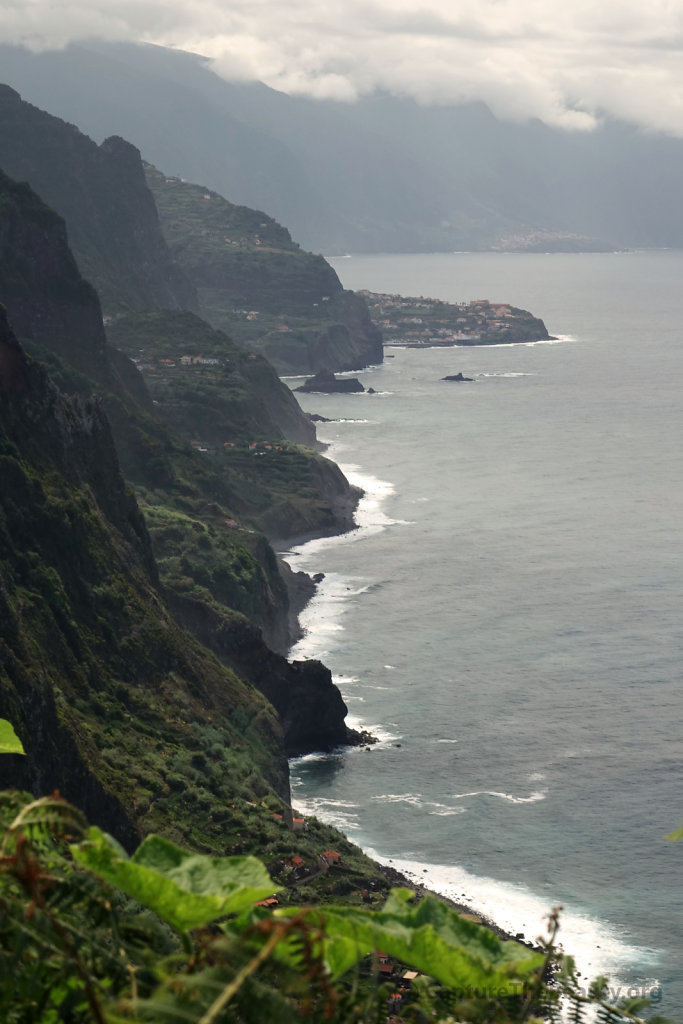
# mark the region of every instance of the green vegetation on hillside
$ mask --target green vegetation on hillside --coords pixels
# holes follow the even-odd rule
[[[97,296],[82,280],[66,248],[63,223],[26,188],[8,186],[15,224],[11,238],[0,238],[0,268],[15,266],[18,275],[0,273],[0,292],[14,317],[34,307],[42,330],[26,344],[73,399],[61,394],[17,344],[3,318],[0,324],[0,440],[8,444],[0,505],[3,632],[0,662],[0,703],[25,740],[31,722],[44,738],[15,769],[14,780],[40,790],[58,785],[126,842],[153,826],[193,844],[226,842],[224,810],[238,799],[290,794],[285,754],[345,740],[344,704],[321,665],[297,673],[267,648],[258,627],[278,650],[288,642],[288,598],[275,556],[254,522],[260,517],[278,532],[336,527],[333,497],[349,489],[338,470],[315,453],[292,446],[284,476],[259,467],[265,460],[256,455],[242,467],[210,459],[164,425],[136,367],[105,342]],[[243,367],[235,376],[241,397],[221,400],[242,402],[254,428],[281,436],[272,415],[303,417],[292,396],[262,359],[249,356],[222,338]],[[198,344],[216,333],[191,314],[167,312],[161,315],[165,336],[198,334]],[[119,473],[119,460],[148,514],[151,532]],[[85,317],[74,316],[70,288],[81,287]],[[259,691],[274,686],[281,720]],[[44,231],[33,232],[35,209],[45,220]],[[201,390],[193,401],[198,411],[207,403]],[[161,577],[152,549],[158,543],[162,567]],[[33,263],[42,267],[40,275],[24,273]],[[178,624],[202,636],[198,641]]]
[[[370,323],[363,301],[344,291],[335,271],[321,256],[304,251],[292,241],[288,232],[264,213],[233,204],[209,189],[165,176],[151,165],[145,165],[147,180],[158,207],[163,231],[174,257],[197,289],[202,315],[215,326],[225,330],[241,344],[265,355],[280,372],[306,372],[323,368],[337,370],[358,368],[382,360],[381,335]]]
[[[223,506],[226,519],[236,519],[249,530],[255,528],[274,538],[332,531],[346,525],[353,498],[346,480],[336,466],[307,446],[314,443],[315,431],[293,396],[264,359],[237,346],[230,338],[190,313],[151,311],[117,318],[108,325],[109,340],[134,359],[154,401],[154,416],[195,449],[193,464],[183,467],[182,476],[192,469],[195,488]],[[196,463],[203,464],[203,481],[196,479]],[[199,499],[192,504],[193,515],[202,507]],[[306,441],[303,445],[292,442],[292,438]],[[160,503],[158,493],[150,502]]]
[[[272,707],[177,626],[161,600],[143,521],[112,460],[113,449],[102,417],[90,409],[90,425],[83,409],[60,396],[37,370],[26,364],[32,410],[30,422],[25,417],[26,402],[0,391],[0,420],[2,487],[0,494],[0,610],[4,625],[0,649],[0,703],[2,713],[15,724],[28,756],[15,766],[16,779],[55,786],[75,795],[122,837],[159,827],[191,843],[223,849],[222,809],[238,798],[277,792],[286,799],[288,784],[279,728]],[[55,430],[55,414],[68,426]],[[91,779],[83,792],[82,778],[86,771]],[[99,479],[90,469],[100,462]]]
[[[493,1024],[559,1021],[564,1000],[575,1023],[589,1018],[614,1024],[640,1020],[635,1016],[649,1005],[647,998],[624,999],[617,1007],[605,1003],[606,979],[600,977],[582,992],[572,961],[557,950],[558,909],[549,916],[548,934],[537,949],[502,939],[430,895],[418,901],[409,889],[394,889],[372,908],[336,903],[301,905],[253,856],[211,857],[191,852],[152,834],[129,857],[118,844],[57,796],[37,800],[17,792],[0,794],[0,1009],[7,1024],[142,1024],[146,1021],[156,1024],[289,1024],[294,1018],[336,1024],[375,1024],[390,1019],[414,1022]]]
[[[192,313],[161,310],[153,310],[116,318],[108,324],[107,333],[111,343],[130,357],[137,366],[157,406],[155,413],[188,439],[198,436],[215,444],[227,440],[279,439],[284,438],[315,446],[315,429],[300,408],[294,397],[263,358],[247,352],[223,332],[215,329]]]

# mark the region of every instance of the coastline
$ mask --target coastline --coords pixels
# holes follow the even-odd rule
[[[522,885],[511,887],[492,878],[470,874],[455,864],[414,865],[395,853],[392,858],[381,855],[365,842],[359,842],[343,825],[328,818],[315,807],[306,807],[307,799],[293,792],[293,803],[304,809],[301,813],[317,816],[338,828],[368,856],[392,885],[408,888],[419,896],[428,893],[468,917],[481,922],[501,939],[521,942],[533,949],[545,931],[545,920],[554,903],[565,902],[560,897],[548,900]],[[584,977],[606,974],[618,984],[629,984],[634,976],[635,950],[627,938],[580,908],[572,907],[563,913],[560,941],[565,949],[575,957]],[[302,606],[303,620],[298,629],[304,635],[287,654],[289,658],[324,658],[325,628],[337,629],[345,604],[364,590],[348,586],[349,580],[333,579],[320,573],[321,577]],[[305,550],[290,551],[296,560],[299,555],[310,572],[325,561],[318,556],[330,544],[352,543],[399,522],[386,517],[379,507],[393,490],[392,485],[367,475],[360,476],[356,465],[342,470],[357,483],[362,480],[364,496],[356,511],[356,529],[332,536],[309,538]],[[396,737],[384,736],[381,729],[375,725],[381,745],[391,743]],[[363,728],[364,722],[353,721],[355,728]],[[423,881],[418,872],[423,872],[429,877]]]
[[[349,507],[351,522],[344,521],[338,530],[315,531],[284,540],[271,542],[276,551],[279,562],[286,567],[285,576],[290,602],[290,621],[291,645],[285,656],[290,660],[291,653],[308,632],[301,623],[300,616],[311,604],[319,593],[319,588],[325,577],[322,572],[310,574],[303,570],[295,570],[285,556],[296,557],[300,552],[295,550],[316,542],[328,540],[333,542],[361,530],[363,524],[356,522],[362,499],[370,497],[368,490],[352,483],[350,487],[355,499]],[[373,856],[371,852],[363,850],[392,887],[411,889],[419,900],[429,894],[468,919],[485,926],[502,941],[516,941],[530,948],[537,948],[536,944],[518,932],[514,934],[500,925],[489,915],[428,886],[388,863]],[[357,730],[347,725],[350,741],[344,746],[366,746],[382,741],[364,729]],[[328,451],[334,445],[326,444]]]
[[[310,574],[303,570],[297,570],[286,559],[287,554],[314,541],[338,538],[359,528],[354,518],[359,504],[364,495],[363,488],[350,484],[348,493],[335,499],[334,508],[335,525],[280,539],[269,540],[269,544],[275,552],[280,570],[287,590],[288,600],[288,617],[287,628],[289,640],[287,650],[282,652],[289,658],[289,651],[302,639],[304,632],[300,620],[300,615],[315,596],[320,583],[325,575],[321,573]]]

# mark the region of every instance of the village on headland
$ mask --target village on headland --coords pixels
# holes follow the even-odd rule
[[[500,344],[546,340],[550,337],[543,321],[525,310],[514,307],[506,303],[495,303],[483,298],[468,302],[452,303],[433,298],[413,297],[362,290],[360,294],[366,299],[372,318],[383,331],[385,346],[420,347]]]

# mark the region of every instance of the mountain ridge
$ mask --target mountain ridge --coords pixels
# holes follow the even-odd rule
[[[31,54],[12,47],[0,47],[5,77],[29,96],[84,126],[96,138],[118,133],[143,146],[146,158],[169,173],[202,183],[233,201],[267,211],[289,227],[305,248],[325,253],[475,250],[536,251],[609,250],[632,247],[674,247],[683,245],[683,216],[677,198],[677,183],[683,173],[683,141],[605,118],[593,133],[564,131],[536,121],[515,123],[498,120],[484,104],[428,107],[408,99],[375,93],[353,104],[289,96],[256,83],[222,81],[202,56],[136,44],[94,43],[68,47],[64,53]]]

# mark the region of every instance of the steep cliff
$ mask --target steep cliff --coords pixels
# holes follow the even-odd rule
[[[124,140],[114,136],[98,146],[75,127],[23,101],[17,92],[5,85],[0,86],[0,166],[13,178],[26,182],[66,220],[70,244],[82,275],[97,289],[105,311],[153,306],[196,309],[196,293],[170,255],[161,231],[155,204],[147,189],[139,152]]]
[[[188,838],[206,848],[220,848],[221,832],[214,814],[243,792],[250,774],[257,768],[262,791],[288,796],[287,771],[276,716],[264,699],[222,666],[189,635],[178,628],[162,601],[144,520],[120,473],[112,438],[100,403],[67,398],[50,382],[44,370],[23,353],[0,310],[0,457],[3,485],[0,494],[0,714],[15,722],[28,756],[3,759],[1,784],[30,787],[39,792],[59,788],[98,822],[128,841],[153,827]]]
[[[163,230],[173,254],[197,289],[202,315],[217,327],[227,330],[237,341],[263,354],[281,373],[305,373],[325,369],[337,371],[360,368],[383,360],[382,334],[370,320],[363,298],[344,290],[333,268],[320,256],[304,251],[292,240],[289,232],[265,213],[231,203],[213,191],[166,176],[146,164],[147,181],[157,203]]]
[[[282,726],[286,751],[291,756],[314,751],[328,751],[337,746],[356,741],[357,737],[344,723],[347,710],[339,691],[332,681],[330,670],[318,661],[291,662],[264,646],[258,629],[240,617],[211,606],[192,597],[167,591],[167,600],[179,624],[191,632],[227,666],[254,685],[276,707]]]
[[[24,185],[17,185],[3,176],[0,180],[1,223],[7,227],[0,250],[0,294],[22,322],[36,356],[74,396],[72,405],[48,383],[43,370],[26,359],[9,337],[3,361],[7,381],[34,375],[37,400],[44,393],[51,396],[46,412],[38,401],[24,403],[22,449],[39,460],[33,478],[52,480],[50,459],[101,506],[108,521],[136,545],[155,589],[159,576],[151,546],[159,558],[167,591],[207,606],[213,613],[232,616],[236,633],[249,627],[252,646],[270,657],[258,627],[277,648],[287,647],[289,610],[286,590],[273,551],[260,533],[232,518],[237,514],[251,521],[260,517],[279,533],[329,529],[339,526],[330,502],[350,489],[337,468],[311,451],[290,447],[275,472],[261,458],[250,458],[245,466],[212,463],[175,436],[157,418],[140,373],[126,357],[104,343],[97,296],[80,276],[66,244],[63,222]],[[235,349],[235,354],[248,365],[240,387],[249,393],[254,427],[275,429],[253,373],[263,374],[278,394],[285,389],[264,361]],[[316,720],[327,720],[320,743],[329,746],[331,734],[343,741],[345,706],[329,680],[321,698],[316,690]],[[87,628],[89,643],[101,644],[98,628],[105,630],[107,648],[111,639],[109,617],[102,611],[93,625],[87,616],[97,612],[97,601],[83,604],[83,613],[66,587],[66,605],[72,630]],[[53,581],[50,546],[45,553],[41,545],[50,532],[41,528],[38,540],[28,535],[16,543],[18,552],[32,552],[31,570],[54,582],[58,596],[64,588],[61,568]],[[287,725],[290,749],[310,749],[316,743],[313,733],[296,724],[309,714],[303,700],[292,702]],[[111,568],[118,582],[113,602],[114,614],[135,606],[127,590],[141,591],[139,584]],[[64,541],[75,567],[97,555],[97,537],[91,544],[81,529],[78,540]],[[21,502],[13,495],[8,474],[7,500],[16,524],[32,522],[31,492],[21,492]],[[186,338],[196,324],[211,337],[217,333],[190,314],[166,314],[171,319],[169,331]],[[137,483],[152,541],[134,499],[122,486],[116,447]],[[53,408],[61,421],[71,416],[77,424],[68,436],[47,424]],[[51,632],[39,617],[29,630],[32,641],[49,646],[40,631]],[[78,416],[97,425],[95,442],[78,423]],[[76,294],[88,315],[71,316],[72,295]],[[143,667],[156,653],[153,643],[142,654]],[[265,677],[258,672],[246,680],[259,689]],[[172,616],[160,604],[159,614],[171,628]],[[17,436],[21,417],[14,415],[10,423]],[[280,671],[279,682],[287,688],[293,681]],[[104,411],[109,413],[115,426],[113,439]],[[94,403],[91,394],[96,385],[103,398]],[[78,580],[87,580],[89,570],[79,571]],[[197,655],[198,672],[206,656]],[[254,626],[235,611],[249,615]],[[241,666],[248,673],[255,661]],[[131,522],[137,533],[129,538]]]
[[[117,318],[111,326],[113,340],[138,357],[157,360],[160,373],[140,373],[127,357],[105,341],[98,295],[82,278],[67,245],[65,223],[27,187],[0,176],[0,295],[18,332],[69,393],[88,394],[95,385],[102,393],[125,473],[133,483],[148,490],[151,506],[180,503],[183,511],[195,515],[211,500],[224,507],[223,520],[238,517],[278,538],[309,533],[326,533],[348,528],[355,495],[336,467],[311,451],[288,444],[276,462],[255,456],[247,447],[251,441],[281,441],[285,436],[308,446],[315,444],[315,428],[264,358],[246,352],[191,313],[177,310],[140,313]],[[265,565],[249,531],[243,531],[233,544],[241,543],[249,560],[255,555],[262,567],[252,580],[259,601],[236,606],[254,618],[278,646],[286,645],[287,597],[276,571]],[[182,373],[164,366],[185,354],[219,356],[220,367],[194,365]],[[202,458],[188,443],[195,439],[220,447],[221,460]],[[246,451],[222,448],[225,441],[239,440]],[[93,237],[97,237],[97,218],[83,219],[84,230],[93,222]],[[144,379],[148,379],[154,395],[150,397]]]
[[[104,390],[108,411],[125,471],[131,480],[143,486],[168,487],[187,475],[188,459],[156,415],[186,439],[221,444],[235,435],[248,440],[279,440],[282,436],[308,446],[315,445],[315,430],[285,386],[262,357],[248,358],[228,339],[198,319],[178,310],[129,317],[115,323],[116,338],[133,354],[147,348],[156,356],[223,352],[222,373],[195,373],[167,380],[165,397],[155,394],[156,408],[132,365],[104,343],[98,298],[80,277],[67,247],[64,224],[36,199],[24,221],[16,217],[17,187],[3,177],[0,186],[6,216],[2,217],[0,294],[20,335],[49,348]],[[146,185],[138,152],[122,140],[110,140],[99,147],[73,127],[23,102],[12,89],[0,87],[0,160],[39,185],[66,219],[70,238],[76,240],[78,261],[110,300],[147,310],[160,305],[177,307],[181,300],[178,275],[160,231],[154,200]],[[225,462],[210,468],[190,466],[190,479],[211,478],[209,494],[240,516],[247,516],[273,536],[333,531],[336,506],[345,509],[337,528],[345,528],[352,492],[337,471],[323,467],[312,453],[303,493],[296,493],[299,481],[286,472],[275,475],[257,459],[250,460],[247,487],[241,485],[245,467]],[[312,294],[328,284],[342,288],[323,259],[300,253],[285,231],[268,219],[263,233],[270,243],[288,246],[306,266],[314,266]],[[235,215],[244,228],[265,215],[240,209]],[[193,220],[189,247],[204,236]],[[275,276],[270,285],[286,290],[287,277]],[[308,302],[309,297],[293,294],[292,302]],[[72,375],[68,390],[79,388]],[[266,281],[260,294],[269,295]],[[298,462],[307,457],[298,451]]]
[[[15,330],[19,335],[49,345],[80,371],[97,379],[103,378],[105,367],[105,339],[99,301],[93,288],[81,277],[67,242],[64,222],[25,184],[16,183],[0,171],[0,300],[6,305]]]
[[[281,373],[300,374],[316,373],[323,369],[338,372],[361,369],[366,366],[380,363],[383,359],[383,342],[381,330],[372,322],[365,299],[359,294],[344,290],[323,306],[325,319],[313,324],[294,322],[286,333],[278,328],[253,341],[253,349],[266,355],[274,367]]]
[[[182,435],[222,445],[226,440],[263,438],[285,438],[313,447],[316,442],[315,428],[299,406],[289,388],[279,380],[271,365],[263,358],[250,355],[223,332],[215,329],[192,313],[162,310],[153,310],[115,318],[106,329],[111,344],[134,360],[157,406],[157,414]]]

